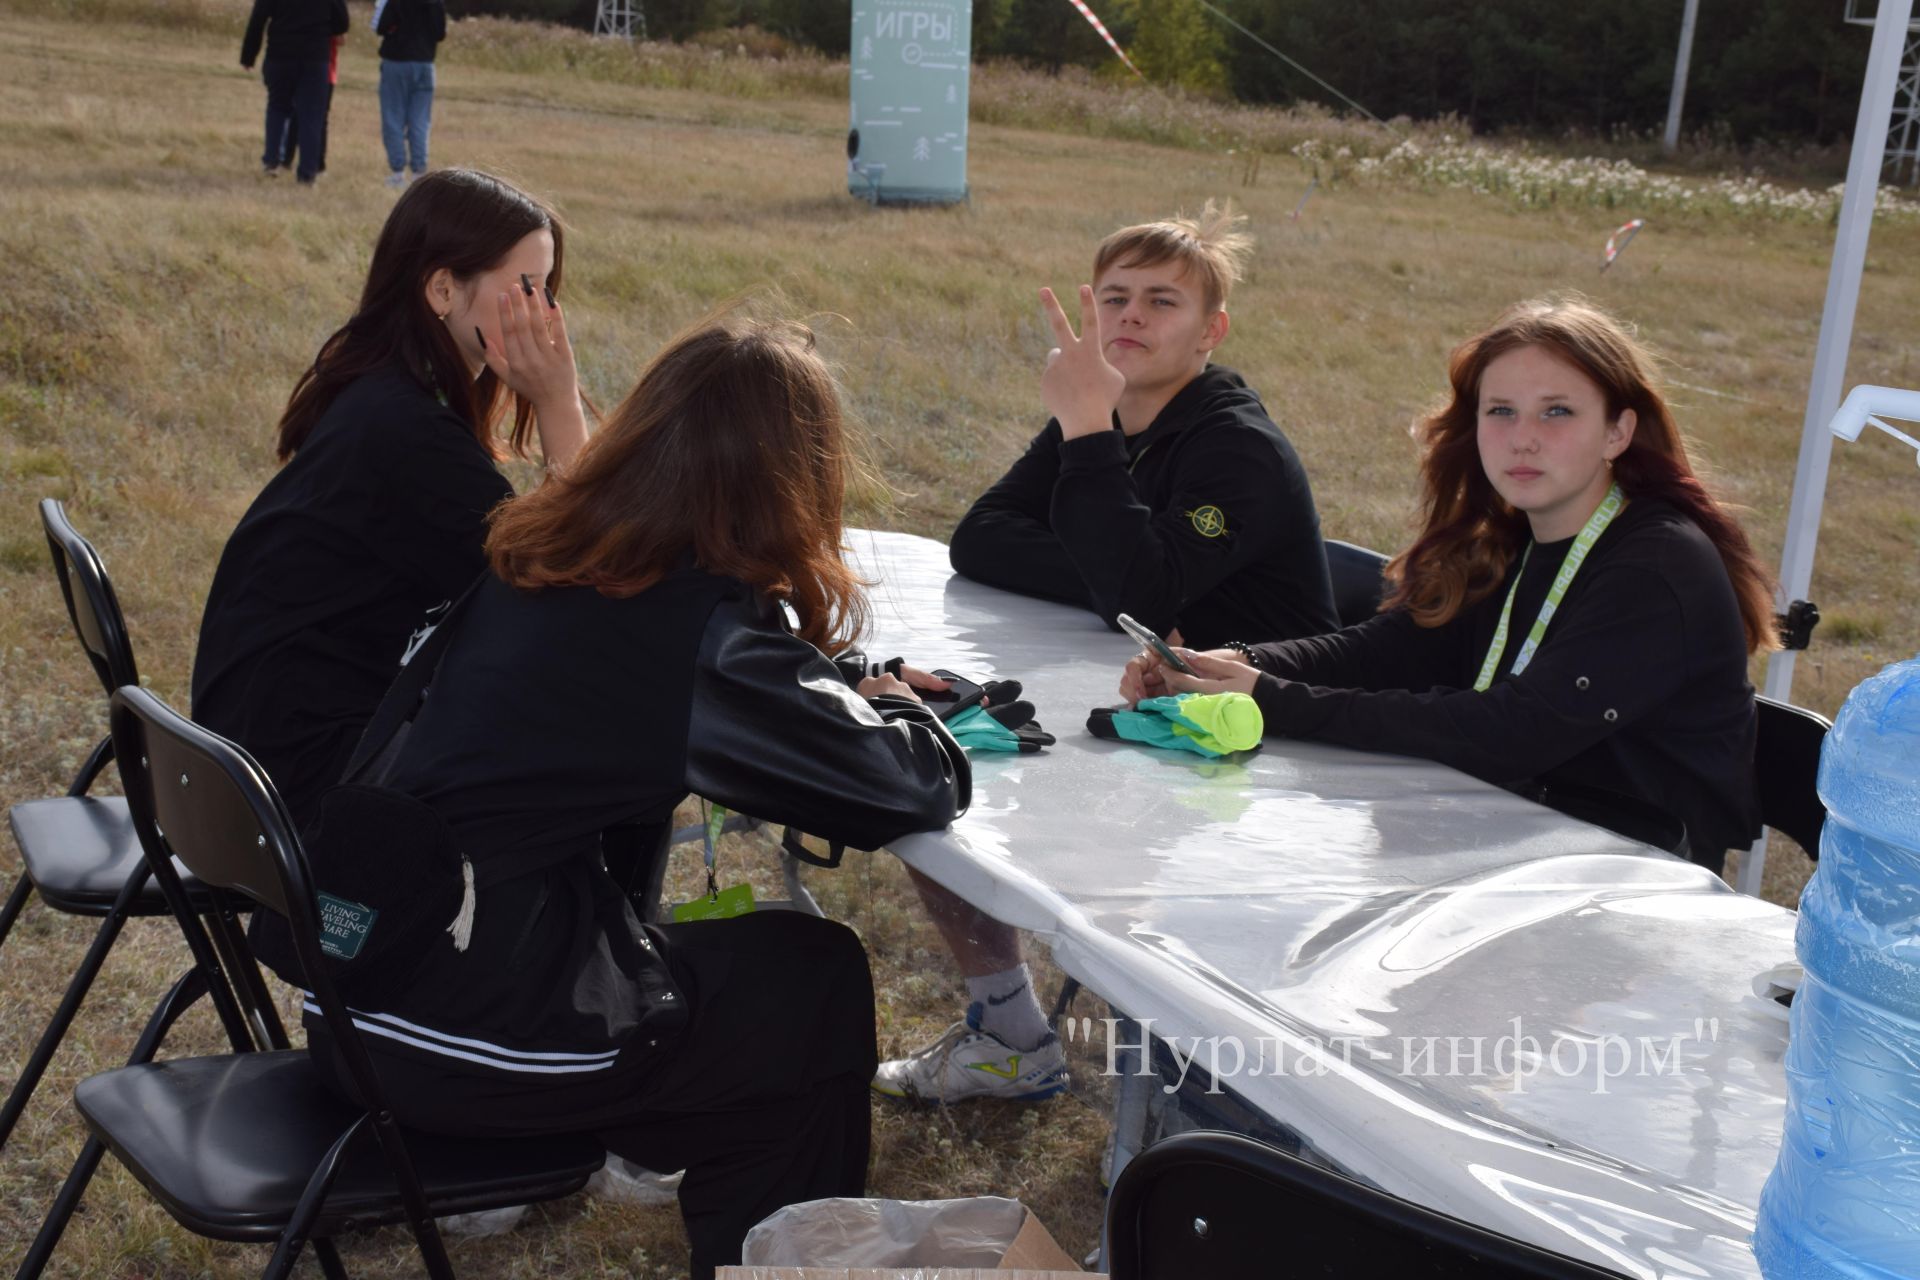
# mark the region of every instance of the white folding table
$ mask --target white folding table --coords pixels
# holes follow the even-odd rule
[[[1042,754],[975,758],[973,807],[948,830],[898,840],[893,853],[1001,921],[1046,937],[1061,968],[1176,1047],[1221,1038],[1199,1067],[1336,1167],[1394,1193],[1503,1233],[1637,1276],[1757,1276],[1747,1239],[1782,1133],[1786,1010],[1753,992],[1753,978],[1792,957],[1793,912],[1735,893],[1709,871],[1558,814],[1438,764],[1272,738],[1257,752],[1220,760],[1095,739],[1083,727],[1090,708],[1118,703],[1117,676],[1135,647],[1084,611],[986,588],[951,574],[942,544],[905,534],[854,532],[853,559],[874,583],[872,653],[988,678],[1017,677],[1058,744]],[[1248,1056],[1236,1071],[1230,1040]]]

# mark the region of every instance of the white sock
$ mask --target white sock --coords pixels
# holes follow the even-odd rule
[[[970,1000],[980,1008],[980,1027],[1001,1039],[1014,1049],[1028,1051],[1037,1048],[1049,1035],[1051,1029],[1035,996],[1028,967],[1024,964],[1000,973],[966,979]]]

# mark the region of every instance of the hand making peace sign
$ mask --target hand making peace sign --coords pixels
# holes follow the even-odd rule
[[[1049,353],[1041,385],[1043,403],[1050,414],[1061,424],[1064,438],[1070,439],[1112,429],[1112,416],[1126,385],[1125,376],[1107,362],[1103,352],[1092,286],[1083,284],[1079,290],[1081,309],[1080,335],[1076,334],[1053,292],[1045,287],[1041,291],[1043,311],[1057,344]]]

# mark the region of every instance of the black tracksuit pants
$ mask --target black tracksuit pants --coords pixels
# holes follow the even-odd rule
[[[279,168],[284,159],[290,125],[297,140],[298,167],[295,174],[300,182],[312,182],[323,160],[330,93],[327,57],[303,59],[267,59],[262,65],[267,97],[262,165],[266,168]]]
[[[766,911],[730,920],[666,926],[664,953],[693,1010],[686,1028],[656,1048],[640,1039],[605,1076],[574,1078],[570,1084],[462,1074],[381,1053],[378,1040],[368,1037],[383,1086],[403,1124],[428,1130],[502,1136],[565,1131],[594,1131],[609,1150],[655,1171],[687,1170],[678,1196],[691,1244],[693,1280],[708,1280],[719,1265],[738,1263],[746,1230],[780,1207],[814,1198],[863,1195],[870,1143],[869,1085],[878,1062],[873,989],[865,951],[844,925],[791,911]],[[322,1026],[309,1024],[310,1044],[318,1049],[326,1037]]]

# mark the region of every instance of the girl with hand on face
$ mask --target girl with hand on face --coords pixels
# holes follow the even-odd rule
[[[482,572],[487,513],[514,493],[494,464],[507,452],[522,456],[536,431],[548,468],[563,472],[588,437],[571,349],[558,299],[564,253],[563,227],[545,204],[498,179],[475,171],[439,169],[413,182],[395,204],[379,237],[356,313],[328,338],[296,384],[279,424],[278,457],[286,464],[254,501],[225,547],[206,605],[192,679],[193,713],[202,724],[246,747],[267,769],[298,823],[308,820],[322,790],[336,782],[362,730],[410,648],[410,637]],[[511,416],[504,445],[497,429]]]
[[[1741,529],[1693,473],[1682,436],[1652,379],[1648,353],[1610,316],[1586,302],[1525,302],[1455,350],[1450,361],[1451,401],[1420,423],[1424,523],[1417,539],[1387,567],[1389,591],[1379,616],[1334,634],[1185,655],[1197,674],[1185,676],[1144,655],[1128,665],[1120,687],[1129,701],[1170,692],[1245,691],[1259,701],[1268,733],[1430,758],[1631,834],[1646,834],[1645,812],[1667,816],[1662,842],[1718,871],[1728,848],[1748,845],[1760,827],[1752,774],[1756,714],[1746,666],[1749,653],[1776,647],[1769,582]]]

